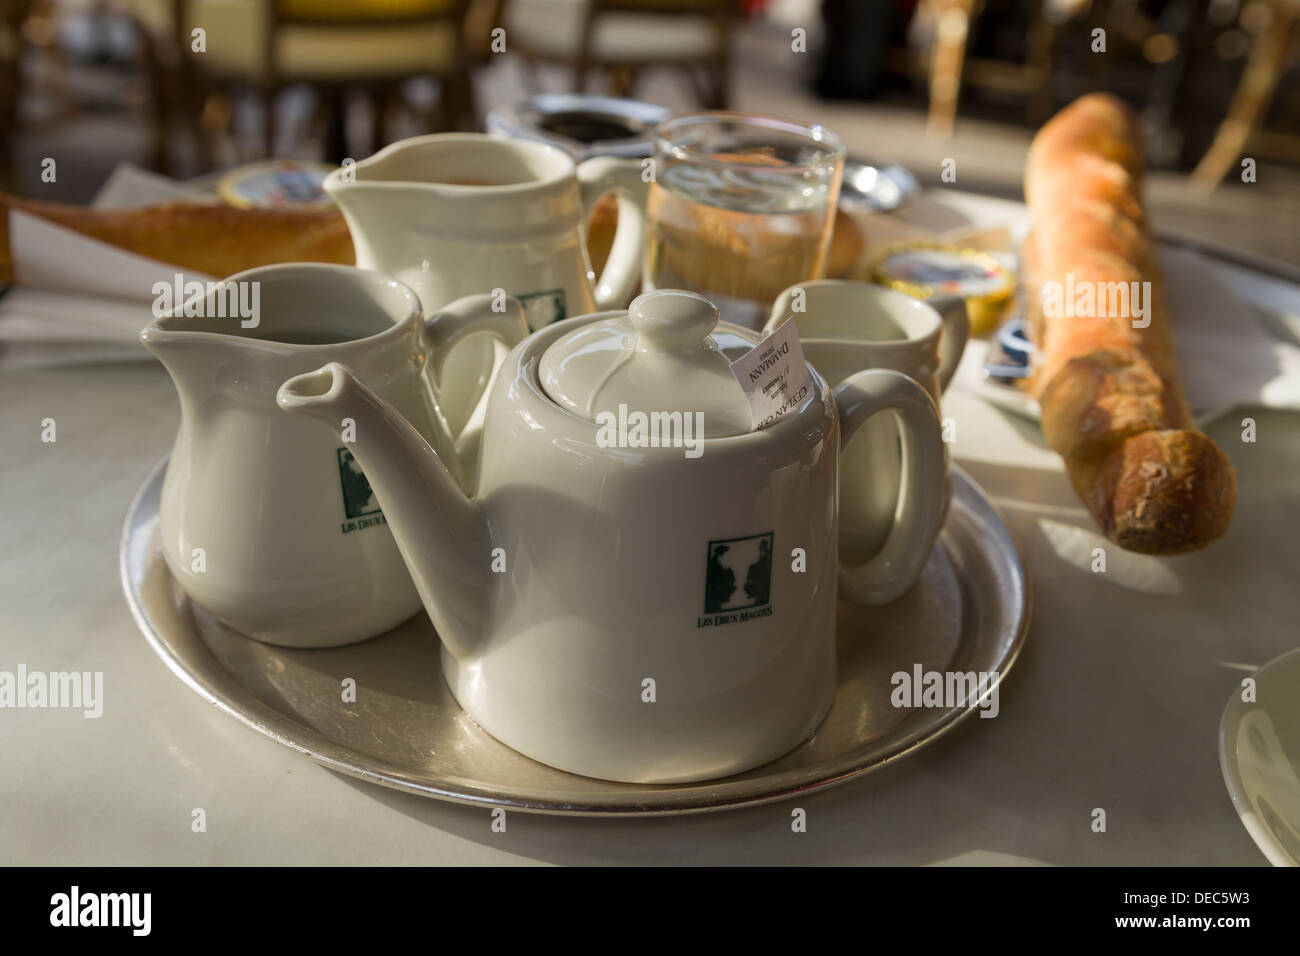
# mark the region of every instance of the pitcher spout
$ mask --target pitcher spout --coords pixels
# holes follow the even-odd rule
[[[440,458],[418,431],[339,363],[330,363],[315,371],[290,378],[278,390],[277,403],[282,409],[318,419],[349,444],[375,495],[425,607],[447,649],[461,661],[473,657],[486,632],[490,607],[491,539],[487,518],[478,502],[467,497]]]

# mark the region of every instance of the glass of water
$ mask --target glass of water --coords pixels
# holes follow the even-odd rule
[[[658,124],[654,145],[654,177],[647,204],[647,249],[643,282],[645,289],[682,288],[705,295],[718,306],[723,320],[756,329],[764,323],[769,308],[783,290],[796,283],[824,277],[845,157],[844,143],[826,128],[773,117],[735,112],[704,112],[673,117]]]

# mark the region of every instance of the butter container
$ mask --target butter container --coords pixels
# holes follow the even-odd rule
[[[1016,286],[1016,276],[995,257],[979,250],[929,242],[905,242],[886,247],[876,258],[871,269],[872,281],[923,300],[937,294],[958,295],[966,301],[972,334],[984,334],[997,327],[1010,306]]]
[[[242,208],[318,208],[331,205],[332,201],[322,188],[323,179],[337,167],[323,163],[288,160],[271,160],[241,166],[228,173],[218,182],[217,192],[226,203]]]

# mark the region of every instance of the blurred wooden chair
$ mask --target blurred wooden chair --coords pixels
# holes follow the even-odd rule
[[[923,71],[928,85],[929,105],[926,132],[942,137],[950,136],[954,128],[958,102],[963,83],[1027,97],[1027,117],[1034,124],[1044,121],[1052,110],[1050,79],[1053,48],[1059,26],[1088,9],[1088,0],[1034,0],[1026,35],[1026,55],[1023,63],[968,56],[967,46],[972,26],[984,11],[984,0],[921,0],[915,14],[913,36],[920,36],[929,49],[929,65],[919,65],[907,50],[891,53],[888,64],[897,72],[917,74]]]
[[[1300,60],[1300,0],[1272,0],[1266,4],[1270,14],[1267,22],[1257,32],[1234,97],[1212,143],[1191,174],[1191,180],[1202,191],[1213,190],[1246,152],[1257,152],[1294,161],[1300,160],[1300,134],[1264,130],[1263,123],[1282,76]]]
[[[163,88],[156,121],[165,137],[171,114],[182,113],[199,139],[201,167],[210,166],[209,135],[230,120],[230,95],[243,90],[260,95],[263,105],[262,152],[273,156],[276,132],[276,98],[287,86],[307,83],[317,91],[328,115],[327,159],[337,161],[347,152],[344,125],[345,96],[348,89],[364,89],[374,108],[373,146],[386,142],[385,117],[403,81],[416,76],[433,76],[440,84],[440,98],[427,120],[435,130],[474,124],[474,105],[462,25],[470,0],[127,0],[135,19],[144,27]],[[203,30],[201,45],[196,31]]]
[[[507,0],[470,0],[465,15],[463,35],[466,48],[465,52],[473,67],[485,64],[493,55],[493,30],[502,26],[503,12]]]
[[[732,37],[740,6],[738,0],[512,0],[504,13],[508,49],[520,53],[530,67],[535,61],[565,64],[573,69],[572,87],[582,93],[591,70],[608,71],[612,96],[631,96],[641,70],[654,67],[670,67],[683,71],[705,108],[726,108]]]
[[[22,26],[30,6],[29,0],[0,0],[0,190],[7,191],[13,189],[14,138],[19,118],[21,79],[21,64],[23,49]]]

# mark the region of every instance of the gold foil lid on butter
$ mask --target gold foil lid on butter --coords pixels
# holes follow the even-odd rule
[[[995,257],[979,250],[926,242],[907,242],[889,246],[878,256],[872,268],[872,281],[920,299],[942,294],[961,296],[966,302],[973,335],[985,333],[996,327],[1005,314],[1015,288],[1015,275]]]

